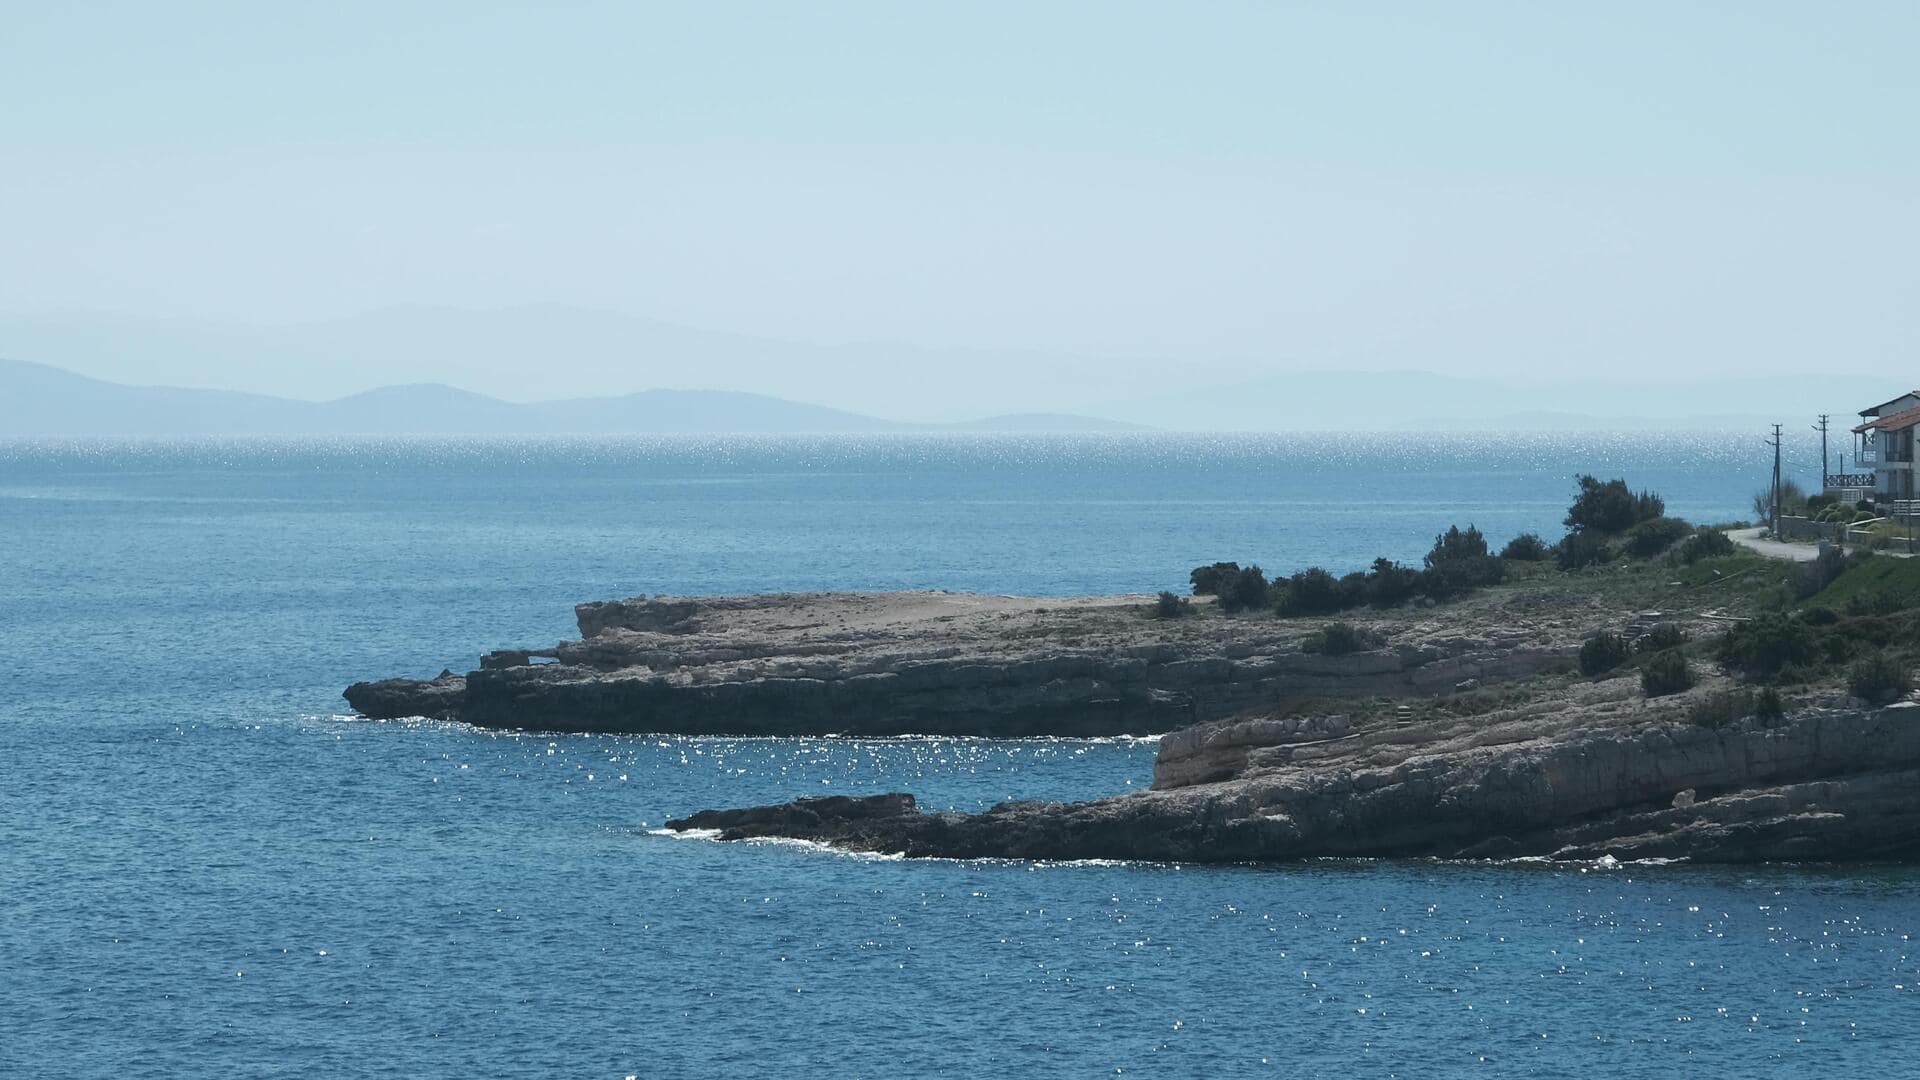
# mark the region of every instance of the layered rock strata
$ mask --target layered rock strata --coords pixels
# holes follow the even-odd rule
[[[1321,857],[1385,857],[1614,859],[1683,858],[1704,862],[1920,858],[1920,707],[1871,709],[1844,700],[1804,708],[1771,725],[1749,720],[1716,729],[1689,724],[1678,710],[1685,702],[1645,703],[1615,680],[1579,689],[1567,699],[1472,718],[1341,722],[1261,719],[1203,725],[1162,740],[1151,790],[1078,803],[1010,802],[978,814],[919,812],[906,794],[704,813],[668,823],[673,829],[718,829],[723,840],[775,836],[817,841],[848,849],[930,857],[1265,862]]]
[[[500,728],[554,731],[736,735],[861,735],[1090,736],[1158,734],[1247,711],[1313,698],[1433,692],[1469,680],[1511,679],[1563,660],[1579,638],[1553,626],[1516,629],[1498,621],[1465,631],[1436,612],[1407,614],[1378,626],[1379,645],[1349,656],[1325,656],[1303,647],[1317,624],[1280,620],[1262,612],[1231,618],[1208,612],[1175,619],[1153,619],[1148,597],[1041,599],[930,592],[638,598],[580,605],[576,610],[581,637],[548,649],[494,651],[464,676],[355,683],[344,694],[354,709],[373,719],[423,715]]]

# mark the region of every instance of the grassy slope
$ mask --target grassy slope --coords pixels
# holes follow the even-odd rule
[[[1849,569],[1807,602],[1807,606],[1823,606],[1838,611],[1844,610],[1849,599],[1856,596],[1871,597],[1888,591],[1904,597],[1908,606],[1920,606],[1920,559],[1902,559],[1878,556]]]

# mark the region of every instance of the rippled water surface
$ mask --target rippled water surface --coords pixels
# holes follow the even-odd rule
[[[1737,518],[1766,465],[1730,437],[1549,437],[1499,441],[1407,435],[1359,439],[950,439],[0,446],[0,1066],[0,1075],[778,1076],[1037,1075],[1816,1075],[1911,1072],[1920,994],[1920,876],[1905,870],[1324,863],[1271,869],[889,861],[781,844],[728,846],[655,834],[666,816],[825,791],[914,790],[927,805],[976,808],[1007,797],[1093,796],[1147,783],[1154,746],[1136,742],[545,737],[339,718],[338,689],[352,678],[465,666],[484,649],[561,637],[575,601],[637,592],[915,586],[1059,594],[1172,587],[1200,560],[1252,558],[1273,570],[1416,557],[1446,523],[1474,521],[1496,537],[1555,526],[1576,471],[1624,473],[1697,519]]]

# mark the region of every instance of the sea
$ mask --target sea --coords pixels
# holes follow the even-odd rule
[[[1556,537],[1578,473],[1622,476],[1699,522],[1745,518],[1772,465],[1757,435],[1678,433],[250,441],[0,442],[0,1077],[972,1077],[1895,1076],[1920,1074],[1920,873],[1905,868],[1321,861],[1278,866],[920,861],[843,854],[792,843],[728,844],[661,833],[671,815],[818,794],[910,790],[928,807],[976,810],[1004,798],[1089,798],[1149,784],[1152,740],[772,739],[565,736],[353,719],[339,694],[354,679],[467,669],[483,651],[570,637],[575,602],[636,594],[911,588],[1061,595],[1182,589],[1191,566],[1228,558],[1277,572],[1417,559],[1448,524]]]

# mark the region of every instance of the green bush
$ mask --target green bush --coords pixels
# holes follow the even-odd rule
[[[1832,625],[1839,621],[1840,616],[1830,608],[1823,606],[1813,606],[1806,609],[1802,614],[1802,618],[1806,625],[1813,627],[1823,627]]]
[[[1678,552],[1681,560],[1690,565],[1706,558],[1724,557],[1734,554],[1736,546],[1727,534],[1721,530],[1708,527],[1701,527],[1683,541]]]
[[[1321,567],[1311,567],[1289,577],[1278,606],[1281,613],[1287,615],[1331,614],[1346,607],[1345,594],[1338,579]]]
[[[1618,667],[1631,657],[1631,649],[1627,641],[1620,635],[1603,631],[1588,637],[1580,648],[1578,658],[1580,671],[1586,675],[1592,676],[1602,674]]]
[[[1269,585],[1261,568],[1256,564],[1222,576],[1216,586],[1217,603],[1224,611],[1231,612],[1266,606],[1268,600]]]
[[[1670,623],[1663,623],[1653,627],[1634,642],[1633,647],[1635,652],[1645,654],[1653,653],[1680,647],[1688,640],[1686,633],[1680,626]]]
[[[1651,558],[1661,554],[1692,532],[1692,526],[1681,518],[1661,517],[1639,523],[1629,531],[1625,545],[1626,552],[1636,558]]]
[[[1496,584],[1504,579],[1504,564],[1489,552],[1484,535],[1471,524],[1464,532],[1454,525],[1445,533],[1437,536],[1433,547],[1424,559],[1426,571],[1421,580],[1421,589],[1436,598],[1445,598],[1487,585]]]
[[[1775,723],[1784,718],[1785,712],[1783,703],[1777,691],[1772,686],[1762,688],[1754,701],[1753,714],[1756,718],[1770,724]]]
[[[1888,653],[1875,651],[1855,662],[1848,672],[1848,690],[1853,694],[1875,704],[1885,704],[1905,694],[1910,688],[1908,673],[1904,664]]]
[[[1752,677],[1764,679],[1778,676],[1785,667],[1807,663],[1815,657],[1816,647],[1813,634],[1803,621],[1781,613],[1769,613],[1735,624],[1729,628],[1719,643],[1718,656],[1720,660]]]
[[[1385,608],[1399,605],[1414,596],[1420,587],[1421,575],[1419,571],[1401,565],[1385,558],[1377,558],[1365,579],[1365,594],[1367,602],[1376,607]]]
[[[1643,690],[1648,697],[1663,696],[1681,692],[1690,688],[1695,684],[1694,676],[1683,652],[1677,649],[1670,649],[1653,655],[1641,668],[1641,681]]]
[[[1361,572],[1354,572],[1342,576],[1338,580],[1340,595],[1340,606],[1342,610],[1362,606],[1367,602],[1368,590],[1368,574]]]
[[[1489,549],[1484,535],[1471,523],[1466,531],[1460,530],[1457,525],[1449,527],[1446,533],[1438,535],[1432,548],[1424,559],[1428,565],[1440,562],[1468,560],[1489,557]]]
[[[1755,695],[1742,687],[1710,694],[1693,703],[1687,712],[1689,721],[1698,726],[1717,729],[1736,722],[1755,713]]]
[[[1157,595],[1153,612],[1156,618],[1178,618],[1188,613],[1191,607],[1191,601],[1168,591],[1162,591]]]
[[[1240,572],[1238,562],[1217,562],[1211,565],[1196,567],[1190,573],[1191,592],[1195,595],[1216,595],[1223,580]]]
[[[1503,560],[1525,562],[1545,561],[1549,554],[1549,549],[1537,534],[1529,532],[1515,537],[1509,541],[1501,551],[1500,556]]]
[[[1326,624],[1318,634],[1320,651],[1333,656],[1345,655],[1356,652],[1368,647],[1370,641],[1367,635],[1350,623],[1340,622]]]
[[[1605,563],[1611,560],[1614,553],[1603,537],[1590,532],[1571,532],[1555,548],[1556,563],[1561,570],[1572,570]]]
[[[1857,617],[1881,616],[1899,613],[1920,603],[1914,596],[1899,590],[1884,587],[1870,592],[1859,592],[1848,596],[1844,606],[1847,615]]]
[[[1662,517],[1664,513],[1664,502],[1660,497],[1649,492],[1633,493],[1622,478],[1603,482],[1590,475],[1577,477],[1578,492],[1563,523],[1573,532],[1595,532],[1618,535],[1640,522]]]

